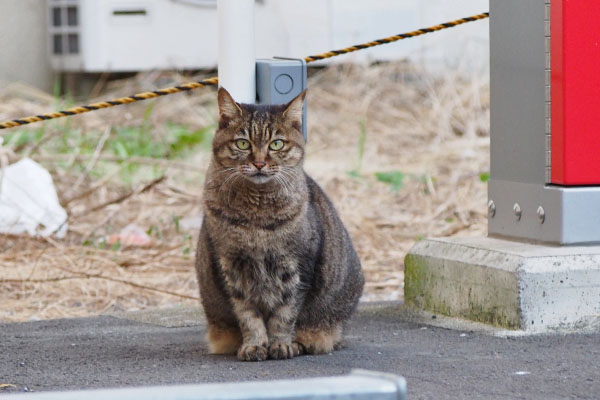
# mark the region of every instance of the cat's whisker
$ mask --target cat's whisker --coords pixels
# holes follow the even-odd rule
[[[233,179],[229,185],[228,195],[227,196],[228,202],[228,206],[232,207],[231,206],[231,199],[230,201],[231,190],[238,178],[242,176],[241,174],[237,174],[234,179]]]
[[[281,168],[282,170],[292,174],[297,175],[297,174],[302,171],[297,168],[299,167],[294,167],[282,166]]]
[[[290,193],[286,184],[282,176],[276,175],[274,177],[276,180],[280,185],[280,186],[283,190],[286,196],[289,196],[290,194]]]
[[[288,189],[285,181],[284,176],[281,172],[281,169],[279,169],[273,173],[273,176],[282,187],[286,190],[286,194],[289,194],[287,193],[287,189]]]
[[[231,171],[233,171],[237,168],[232,167],[229,167],[214,171],[215,177],[217,177],[225,173],[227,173]]]
[[[291,188],[288,184],[284,176],[282,175],[277,175],[275,177],[281,189],[282,189],[285,196],[288,197],[291,195]]]
[[[281,172],[290,176],[296,177],[296,169],[291,167],[282,166],[281,168],[280,166],[280,172]]]
[[[293,193],[292,179],[289,177],[284,173],[283,172],[280,176],[281,179],[284,185],[286,186],[287,194],[290,195]]]
[[[238,172],[236,171],[233,173],[224,180],[221,184],[217,192],[217,195],[218,197],[223,189],[223,188],[227,187],[229,182],[229,186],[231,186],[231,183],[235,182],[239,176],[241,176],[242,175]]]
[[[223,169],[212,172],[211,179],[204,184],[208,186],[216,180],[218,179],[220,180],[224,174],[229,173],[231,173],[231,171],[235,171],[235,168],[231,167]]]
[[[288,183],[291,191],[293,192],[292,182],[296,182],[297,178],[294,174],[284,169],[282,169],[280,170],[282,178],[285,178],[286,183]]]
[[[219,184],[217,192],[217,197],[219,196],[224,187],[226,187],[227,182],[234,178],[235,176],[235,174],[231,174],[233,175],[228,176],[224,181]]]

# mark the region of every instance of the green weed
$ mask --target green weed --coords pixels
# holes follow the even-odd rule
[[[405,175],[400,171],[396,170],[396,171],[383,172],[379,172],[375,173],[375,175],[378,181],[385,183],[390,185],[393,191],[397,191],[403,187]]]
[[[184,246],[183,244],[182,251],[183,255],[187,256],[190,255],[192,246],[192,242],[193,236],[190,234],[184,234],[183,236],[183,240]]]
[[[186,126],[174,123],[166,123],[161,129],[154,129],[149,123],[145,122],[137,126],[122,126],[113,128],[105,142],[101,155],[118,157],[121,161],[110,161],[120,165],[119,179],[126,184],[131,184],[141,179],[151,179],[165,172],[163,166],[147,166],[128,159],[132,158],[181,159],[198,150],[209,151],[211,147],[214,126],[210,125],[197,129],[190,129]],[[60,121],[52,121],[35,129],[19,129],[4,135],[4,144],[23,156],[28,156],[34,149],[43,148],[45,155],[68,155],[89,156],[81,162],[66,161],[59,158],[56,165],[60,168],[73,168],[77,173],[85,171],[87,160],[96,150],[102,133],[95,131],[86,132],[71,126],[69,119]],[[98,179],[112,169],[107,167],[107,163],[99,162],[89,174]]]
[[[43,125],[38,128],[34,130],[18,130],[8,133],[4,138],[4,145],[13,148],[17,152],[26,147],[30,145],[38,142],[43,137],[45,130],[45,126]]]
[[[366,121],[362,118],[359,124],[359,131],[358,154],[356,167],[352,170],[348,172],[348,175],[354,178],[358,178],[361,177],[361,174],[364,156],[367,133],[366,126]]]
[[[174,223],[177,234],[178,233],[180,232],[180,221],[182,217],[183,216],[177,215],[173,215],[172,218],[172,222]]]

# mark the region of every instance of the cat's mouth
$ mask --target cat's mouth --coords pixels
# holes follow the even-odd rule
[[[272,175],[266,173],[261,171],[257,171],[247,177],[253,182],[256,183],[265,183],[268,181],[272,179]]]

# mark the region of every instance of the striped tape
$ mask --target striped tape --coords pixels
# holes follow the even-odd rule
[[[381,45],[395,42],[401,40],[415,37],[434,32],[458,26],[466,23],[488,18],[489,18],[489,12],[480,14],[452,21],[426,28],[421,29],[406,33],[399,34],[369,42],[356,45],[341,49],[331,51],[316,55],[305,57],[304,60],[308,63],[329,58],[348,53]]]

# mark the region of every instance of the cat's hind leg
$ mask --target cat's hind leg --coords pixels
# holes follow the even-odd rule
[[[298,347],[298,352],[301,354],[322,354],[329,353],[342,347],[342,326],[339,324],[330,328],[324,329],[316,328],[312,329],[308,328],[300,328],[296,330],[296,337],[293,344]]]
[[[242,336],[239,328],[235,327],[221,328],[209,323],[206,338],[209,345],[210,354],[236,354],[242,343]]]

